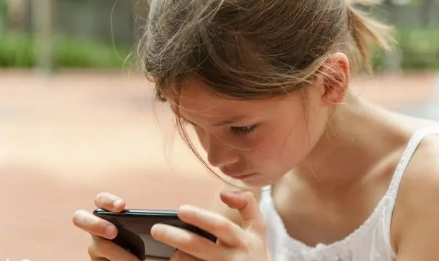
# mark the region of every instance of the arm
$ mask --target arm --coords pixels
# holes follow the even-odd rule
[[[411,175],[404,183],[404,189],[398,198],[397,203],[400,207],[395,211],[396,235],[397,261],[409,261],[416,260],[420,261],[435,260],[439,260],[439,168],[430,168],[430,174],[412,173],[417,175]]]

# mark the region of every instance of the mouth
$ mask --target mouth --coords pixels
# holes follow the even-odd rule
[[[242,174],[227,172],[229,171],[223,171],[223,173],[230,177],[234,179],[241,180],[247,179],[248,178],[256,174],[254,173]]]
[[[250,173],[252,174],[248,174],[233,176],[231,176],[233,179],[242,180],[248,179],[249,178],[255,175],[253,174],[255,173]]]

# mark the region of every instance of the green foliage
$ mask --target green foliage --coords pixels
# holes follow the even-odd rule
[[[33,49],[33,45],[29,37],[23,34],[13,33],[2,33],[0,40],[0,67],[30,67],[34,65],[35,61],[35,57]]]
[[[403,68],[428,69],[439,69],[439,35],[437,29],[428,29],[424,30],[411,30],[399,31],[397,35],[397,39],[399,40],[399,45],[404,57],[403,62]]]
[[[402,69],[413,70],[439,70],[439,38],[438,29],[428,29],[406,30],[400,30],[402,29],[396,31],[395,36],[398,42],[397,48],[402,58]],[[378,52],[373,59],[373,64],[376,69],[382,69],[386,67],[385,62],[385,56]]]
[[[58,36],[55,41],[55,63],[57,67],[103,68],[117,68],[127,65],[125,59],[129,53],[128,48],[124,47],[116,47],[110,44],[106,44],[87,40],[64,36]],[[34,43],[29,35],[12,32],[2,33],[0,40],[0,67],[31,67],[35,66],[36,59]]]
[[[11,0],[0,0],[0,13],[6,12],[7,9],[9,5],[9,1]]]
[[[4,20],[6,15],[7,15],[9,3],[9,0],[0,0],[0,19]]]
[[[104,43],[64,36],[57,36],[55,43],[55,63],[59,67],[100,68],[119,68],[123,66],[129,66],[125,59],[129,54],[129,48],[117,46],[108,43]],[[436,29],[424,29],[420,30],[397,30],[396,35],[398,46],[403,58],[402,63],[402,69],[413,70],[439,70],[439,35]],[[11,32],[1,33],[0,40],[0,67],[34,67],[36,59],[34,45],[32,39],[29,35]],[[385,56],[378,52],[373,59],[374,67],[379,70],[386,67]]]
[[[83,67],[92,68],[121,67],[125,65],[124,61],[128,54],[127,48],[115,47],[110,44],[106,44],[98,42],[94,42],[77,39],[73,39],[63,36],[65,37],[59,37],[57,42],[56,49],[57,64],[63,67]]]

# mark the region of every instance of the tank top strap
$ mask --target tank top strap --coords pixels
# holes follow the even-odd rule
[[[267,203],[267,201],[271,201],[271,197],[272,187],[271,185],[268,185],[261,188],[261,197],[260,199],[261,203]]]
[[[420,144],[423,139],[427,136],[431,134],[439,134],[439,128],[426,128],[418,130],[414,133],[406,146],[405,150],[395,170],[388,190],[387,195],[391,196],[394,198],[396,198],[401,181],[406,170],[412,158]]]

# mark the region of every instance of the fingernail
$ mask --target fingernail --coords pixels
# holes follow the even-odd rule
[[[158,224],[154,224],[151,228],[151,232],[153,235],[153,233],[155,234],[161,230],[162,228],[163,230],[163,224],[162,226],[159,222]]]
[[[117,200],[113,202],[113,206],[116,208],[122,207],[123,205],[123,201],[120,199]]]
[[[180,210],[189,211],[194,211],[195,209],[196,208],[190,205],[182,205],[180,208]]]
[[[107,226],[105,229],[105,233],[107,237],[111,238],[115,237],[117,233],[117,229],[113,226]]]

